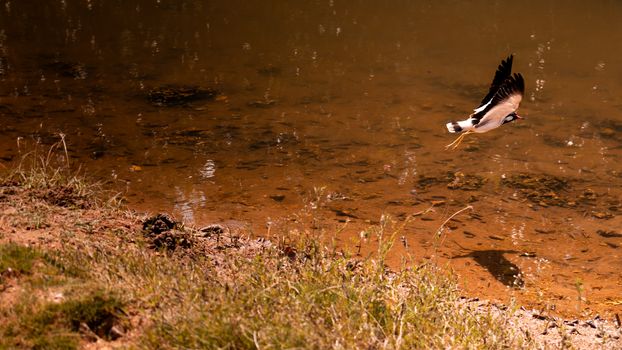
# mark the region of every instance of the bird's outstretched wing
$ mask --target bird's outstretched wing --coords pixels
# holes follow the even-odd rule
[[[484,110],[477,114],[478,118],[474,126],[483,130],[501,126],[505,117],[517,110],[523,97],[525,88],[524,80],[521,74],[517,73],[505,80],[501,85]]]
[[[492,82],[488,93],[482,101],[479,107],[475,109],[471,117],[474,125],[477,125],[482,118],[498,101],[492,101],[500,90],[512,76],[511,72],[513,60],[513,54],[504,59],[498,67]]]
[[[509,55],[506,59],[502,61],[498,67],[490,87],[487,95],[483,99],[480,104],[480,107],[488,103],[495,95],[504,82],[510,77],[511,77],[511,73],[513,61],[513,55]]]
[[[520,73],[517,73],[512,76],[508,77],[500,86],[497,91],[492,98],[490,105],[494,106],[502,102],[512,98],[514,103],[516,103],[516,108],[518,108],[518,105],[522,99],[525,89],[524,79]]]

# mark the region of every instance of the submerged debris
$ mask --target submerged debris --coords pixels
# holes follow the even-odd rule
[[[608,238],[622,238],[622,233],[616,232],[618,231],[613,231],[597,230],[597,234],[598,234],[603,237]]]
[[[75,79],[86,79],[87,75],[87,70],[84,64],[80,63],[72,62],[57,61],[50,63],[43,66],[44,69],[49,70],[62,77],[67,77]]]
[[[592,190],[588,188],[584,190],[583,193],[578,196],[578,198],[581,202],[586,203],[595,201],[597,198],[597,194]]]
[[[457,172],[448,172],[441,176],[436,177],[424,176],[419,176],[417,183],[419,187],[424,188],[436,185],[441,185],[445,184],[448,188],[454,190],[473,191],[479,189],[486,183],[487,179],[479,175],[466,174],[459,171]]]
[[[267,76],[272,76],[270,77],[281,75],[282,71],[281,67],[278,67],[271,64],[270,64],[266,66],[258,69],[257,71],[260,75]]]
[[[169,107],[183,105],[194,101],[208,99],[213,99],[218,95],[218,91],[211,89],[207,89],[194,86],[186,86],[166,85],[152,89],[148,92],[147,99],[153,104],[157,106]]]
[[[426,176],[420,175],[417,181],[417,185],[421,188],[426,188],[430,186],[437,185],[444,182],[443,178],[441,177],[436,177]]]
[[[276,202],[283,202],[284,198],[285,200],[285,195],[280,194],[276,194],[274,195],[270,195],[269,198],[270,198]]]
[[[267,99],[263,100],[257,100],[248,102],[247,104],[249,107],[258,108],[269,108],[275,105],[277,101],[273,99]]]
[[[548,191],[558,191],[567,189],[568,185],[567,181],[551,175],[543,174],[537,175],[535,174],[519,173],[503,179],[503,183],[510,187],[522,189],[528,189]]]
[[[612,139],[618,141],[622,141],[622,138],[620,138],[620,132],[622,132],[622,122],[613,120],[607,120],[599,125],[597,130],[598,134],[601,138],[608,139]]]
[[[567,198],[560,193],[569,189],[569,185],[567,181],[551,175],[543,174],[538,175],[534,174],[521,173],[515,174],[503,179],[502,183],[507,186],[513,188],[518,189],[521,194],[533,202],[545,207],[548,206],[571,207],[575,206],[576,202]]]
[[[353,212],[357,209],[341,208],[333,207],[329,207],[330,210],[334,212],[337,217],[345,217],[354,219],[358,219],[359,217]]]
[[[467,191],[478,190],[483,186],[486,181],[486,179],[481,176],[477,175],[467,175],[461,172],[456,172],[452,174],[448,174],[447,178],[452,181],[446,185],[448,188],[454,190],[462,190]]]
[[[605,194],[600,194],[590,188],[580,189],[575,189],[570,186],[570,181],[546,174],[535,174],[519,173],[503,179],[502,183],[506,186],[517,189],[519,194],[542,207],[553,206],[568,208],[573,208],[582,211],[584,215],[588,215],[598,219],[610,219],[615,217],[620,208],[620,200],[609,195]]]
[[[592,211],[592,216],[598,219],[610,219],[614,217],[614,215],[609,212],[605,211]]]

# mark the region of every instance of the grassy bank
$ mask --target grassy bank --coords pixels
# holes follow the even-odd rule
[[[201,231],[163,217],[154,218],[146,224],[144,219],[124,209],[95,186],[62,170],[52,169],[45,162],[4,174],[0,183],[0,349],[28,348],[43,349],[96,348],[106,346],[132,348],[280,349],[285,348],[338,349],[517,348],[530,346],[523,335],[509,327],[504,315],[476,312],[460,301],[455,279],[450,273],[431,264],[408,266],[397,272],[388,271],[383,261],[391,245],[390,232],[375,228],[380,248],[374,257],[361,259],[320,243],[318,237],[281,233],[284,238],[272,237],[270,241],[252,239],[221,226]]]

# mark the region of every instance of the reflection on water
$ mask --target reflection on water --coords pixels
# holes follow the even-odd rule
[[[207,161],[200,170],[200,174],[202,179],[208,179],[214,177],[216,172],[216,166],[214,161],[212,160],[207,160]]]
[[[42,3],[0,0],[0,158],[3,163],[19,160],[26,143],[53,144],[64,133],[73,162],[124,192],[132,208],[172,212],[197,225],[234,220],[248,224],[256,235],[292,230],[333,231],[339,244],[354,246],[361,242],[360,233],[377,224],[385,214],[404,224],[401,242],[393,248],[392,262],[396,267],[405,255],[419,259],[432,255],[433,235],[448,216],[471,204],[475,211],[457,216],[446,224],[447,239],[438,257],[446,257],[463,278],[465,289],[501,299],[517,285],[514,271],[520,271],[520,285],[512,293],[532,303],[574,306],[577,280],[586,287],[589,308],[603,312],[620,312],[620,229],[622,126],[622,46],[622,28],[618,25],[622,4],[609,1],[571,4],[543,1],[525,3],[441,1],[435,3],[396,1],[372,4],[366,1],[325,1],[301,3],[282,1],[63,1]],[[458,151],[448,152],[442,147],[453,139],[443,127],[448,120],[464,119],[486,91],[499,60],[514,52],[515,70],[524,73],[528,90],[520,111],[527,119],[483,135],[468,138]]]

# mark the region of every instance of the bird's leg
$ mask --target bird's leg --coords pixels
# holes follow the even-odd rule
[[[453,150],[457,148],[461,143],[464,138],[467,134],[474,133],[470,130],[468,130],[458,136],[453,142],[445,146],[445,149],[449,149],[451,148]]]

